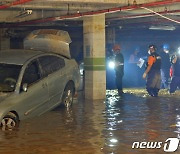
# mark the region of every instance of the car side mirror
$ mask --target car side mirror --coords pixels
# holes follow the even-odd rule
[[[23,91],[26,92],[27,92],[28,86],[27,82],[26,84],[25,82],[22,87]]]

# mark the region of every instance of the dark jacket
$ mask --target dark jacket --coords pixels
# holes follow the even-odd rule
[[[160,55],[155,52],[154,52],[149,56],[152,56],[156,58],[156,60],[154,64],[152,65],[151,70],[160,70],[161,68],[161,59]]]
[[[172,64],[173,73],[173,77],[174,76],[180,77],[180,58],[178,56],[177,59],[176,63]]]
[[[119,62],[120,64],[115,67],[116,75],[117,73],[122,75],[123,77],[124,73],[124,58],[122,54],[120,53],[119,53],[115,55],[115,61],[118,65]]]
[[[155,57],[156,61],[155,62],[152,66],[150,71],[148,72],[150,73],[156,71],[160,71],[161,67],[161,57],[159,56],[160,55],[155,52],[153,52],[150,56],[149,54],[149,58],[151,56]],[[147,69],[148,65],[148,63],[147,61],[145,69]]]
[[[166,69],[169,70],[171,65],[170,62],[170,58],[169,54],[164,52],[163,50],[160,54],[161,58],[161,67],[162,69]]]

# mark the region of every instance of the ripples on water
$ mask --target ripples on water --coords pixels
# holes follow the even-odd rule
[[[64,153],[71,154],[84,153],[88,154],[103,153],[112,154],[139,153],[163,153],[163,148],[159,149],[132,149],[132,143],[135,141],[163,142],[170,137],[180,137],[180,114],[179,110],[180,105],[178,97],[170,97],[162,94],[159,98],[155,98],[144,96],[144,94],[138,95],[140,93],[129,91],[127,91],[122,98],[118,96],[116,91],[107,91],[107,97],[105,101],[85,101],[79,94],[79,98],[74,102],[72,109],[68,110],[60,107],[39,117],[21,121],[19,128],[12,131],[0,131],[0,154],[27,154],[45,153],[48,154],[59,154]]]

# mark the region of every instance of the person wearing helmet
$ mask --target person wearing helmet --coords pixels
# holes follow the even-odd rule
[[[160,91],[161,79],[161,75],[160,71],[161,67],[161,57],[156,52],[156,47],[154,45],[150,45],[149,48],[148,52],[149,54],[147,65],[147,67],[143,75],[144,80],[145,79],[147,78],[146,83],[146,88],[149,95],[153,97],[157,97],[158,95],[159,89]]]
[[[170,76],[169,75],[169,71],[171,66],[170,61],[169,51],[169,47],[166,43],[163,47],[163,49],[161,53],[160,52],[161,59],[161,63],[162,61],[161,66],[161,88],[164,89],[168,89],[168,80]]]
[[[170,86],[170,92],[169,90],[170,94],[176,93],[175,92],[178,86],[180,89],[180,68],[179,70],[180,66],[180,53],[177,52],[176,54],[171,57],[171,61],[172,65],[171,68],[172,66],[172,74]]]
[[[115,54],[115,68],[116,80],[116,84],[118,91],[118,93],[121,97],[123,93],[122,83],[122,79],[124,74],[124,58],[121,52],[120,51],[120,47],[117,43],[115,46],[114,44],[113,51]]]

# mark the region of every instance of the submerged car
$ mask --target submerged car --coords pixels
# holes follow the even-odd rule
[[[12,128],[16,126],[20,120],[40,115],[56,107],[62,103],[67,108],[71,106],[73,102],[73,97],[75,92],[79,86],[80,78],[79,69],[77,64],[74,59],[69,59],[61,55],[50,52],[27,50],[22,49],[20,50],[16,49],[3,52],[0,52],[0,121],[2,129]]]

